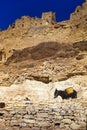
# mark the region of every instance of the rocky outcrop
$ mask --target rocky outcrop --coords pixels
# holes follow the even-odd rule
[[[18,79],[20,82],[20,77],[22,78],[23,76],[23,82],[25,78],[30,79],[35,79],[43,82],[48,83],[51,81],[58,81],[64,80],[77,75],[86,75],[87,73],[86,65],[87,53],[87,43],[86,41],[84,42],[78,42],[71,44],[67,44],[63,43],[63,44],[55,42],[46,42],[38,44],[37,46],[31,47],[26,48],[18,50],[14,50],[11,56],[8,58],[3,67],[1,67],[1,71],[5,71],[2,76],[2,72],[1,74],[1,84],[5,85],[14,82],[15,79]],[[7,75],[7,79],[6,77],[5,75]]]
[[[70,19],[70,20],[72,23],[73,25],[74,23],[77,28],[82,27],[83,27],[87,26],[87,1],[86,1],[81,5],[83,6],[78,6],[75,11],[75,12],[71,14]]]
[[[51,57],[54,58],[55,56],[55,58],[57,57],[62,58],[66,58],[66,57],[68,58],[73,57],[79,54],[79,49],[77,45],[78,43],[73,44],[73,46],[69,44],[62,44],[55,42],[49,41],[51,42],[44,42],[37,45],[37,46],[25,48],[21,50],[14,50],[12,55],[10,55],[12,56],[8,58],[5,64],[9,64],[10,62],[14,62],[14,63],[30,59],[35,60],[42,60],[42,59],[44,60]],[[84,44],[83,42],[83,48],[87,49],[85,47],[85,43],[87,43],[86,41]],[[80,44],[79,48],[81,46]]]
[[[28,16],[24,16],[20,19],[18,19],[14,22],[12,26],[10,26],[7,30],[3,31],[0,32],[0,63],[5,63],[8,58],[12,56],[13,50],[19,50],[36,46],[41,43],[42,43],[42,47],[44,42],[46,42],[47,43],[51,41],[59,43],[72,43],[82,41],[87,41],[87,12],[86,5],[87,7],[87,2],[84,2],[82,6],[77,7],[74,13],[70,15],[70,20],[65,21],[61,22],[56,22],[56,18],[55,13],[51,12],[47,12],[43,13],[41,18],[36,18],[38,17],[32,18]],[[5,51],[3,52],[2,53],[2,48]],[[53,53],[54,55],[54,50]],[[45,47],[44,48],[45,50]],[[34,57],[35,59],[35,56]]]

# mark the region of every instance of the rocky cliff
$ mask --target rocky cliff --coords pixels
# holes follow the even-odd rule
[[[55,13],[50,12],[46,13],[43,13],[41,18],[36,18],[38,17],[32,18],[28,16],[24,16],[20,19],[17,19],[7,30],[3,31],[0,32],[0,45],[1,55],[3,55],[3,60],[1,57],[1,62],[6,59],[11,56],[13,52],[12,50],[15,49],[20,49],[29,47],[34,46],[40,43],[45,42],[53,41],[61,43],[70,43],[82,41],[86,41],[87,39],[87,2],[86,2],[81,5],[83,6],[78,6],[75,11],[75,12],[71,14],[70,19],[70,20],[57,23],[56,21],[56,17]],[[6,53],[4,56],[3,53],[4,51]],[[2,51],[3,48],[3,52]]]
[[[5,103],[5,108],[0,108],[1,111],[0,116],[0,122],[2,126],[1,130],[17,130],[25,130],[29,129],[36,130],[86,130],[87,101],[87,82],[86,84],[87,78],[87,1],[82,4],[83,5],[77,7],[74,13],[71,13],[70,20],[61,22],[56,22],[56,17],[55,13],[51,12],[43,13],[41,18],[32,18],[28,16],[24,16],[20,19],[17,19],[8,29],[4,31],[0,31],[0,101]],[[54,100],[54,95],[55,89],[62,90],[67,89],[65,88],[72,87],[76,90],[77,94],[77,99],[72,99],[64,100],[59,96]]]

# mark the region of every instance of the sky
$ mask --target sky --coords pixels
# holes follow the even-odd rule
[[[7,29],[9,25],[13,25],[12,24],[17,18],[21,18],[21,16],[25,16],[24,15],[33,17],[38,16],[36,17],[41,17],[42,12],[47,12],[51,11],[56,12],[57,21],[59,21],[68,20],[70,16],[71,13],[74,12],[74,11],[77,6],[78,5],[82,5],[82,3],[86,0],[0,0],[0,29],[2,30]]]

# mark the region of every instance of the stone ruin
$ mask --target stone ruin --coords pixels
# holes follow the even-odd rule
[[[78,29],[79,26],[82,27],[87,24],[87,0],[81,5],[83,6],[77,6],[77,9],[76,7],[75,12],[70,15],[70,19],[71,23],[76,25]]]
[[[28,16],[24,16],[20,18],[22,19],[17,19],[15,23],[12,24],[12,28],[17,28],[15,29],[21,28],[19,29],[24,28],[24,29],[28,28],[35,27],[48,25],[52,25],[56,23],[56,18],[55,13],[51,12],[44,12],[46,13],[42,13],[42,17],[40,18],[34,17],[32,18]]]
[[[46,12],[48,13],[42,13],[42,19],[45,24],[47,21],[47,24],[55,24],[56,22],[56,17],[55,13],[51,12]]]

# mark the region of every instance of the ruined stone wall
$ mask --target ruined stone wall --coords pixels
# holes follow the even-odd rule
[[[12,26],[12,28],[16,28],[17,30],[17,28],[22,29],[26,29],[27,28],[28,29],[32,27],[34,27],[48,25],[54,24],[56,21],[55,13],[51,12],[46,12],[48,13],[43,13],[42,16],[42,18],[38,18],[36,17],[32,18],[27,16],[23,16],[21,19],[17,19],[16,21]]]
[[[48,23],[48,24],[52,24],[56,23],[56,18],[55,13],[51,12],[46,13],[48,12],[42,14],[42,20]]]
[[[75,11],[75,12],[70,15],[70,20],[73,21],[77,21],[77,23],[79,19],[80,21],[79,22],[83,20],[84,18],[84,21],[87,17],[87,2],[86,2],[81,5],[83,6],[78,6]]]
[[[49,102],[49,104],[44,104],[40,103],[39,105],[37,104],[32,104],[29,100],[22,103],[22,101],[20,106],[20,101],[18,102],[13,103],[15,104],[9,104],[9,107],[7,102],[6,106],[7,104],[6,108],[0,109],[0,124],[1,122],[0,130],[10,129],[11,130],[25,130],[26,128],[29,130],[86,130],[86,108],[83,108],[78,102],[77,104],[74,102],[69,101],[65,101],[61,103],[53,103]]]
[[[31,21],[31,27],[35,27],[42,26],[44,25],[42,19],[35,17],[36,18],[32,18]]]
[[[27,16],[23,16],[21,19],[17,19],[13,25],[12,24],[12,28],[17,28],[15,29],[20,28],[20,29],[23,28],[29,28],[31,23],[29,22],[31,22],[31,18]]]

